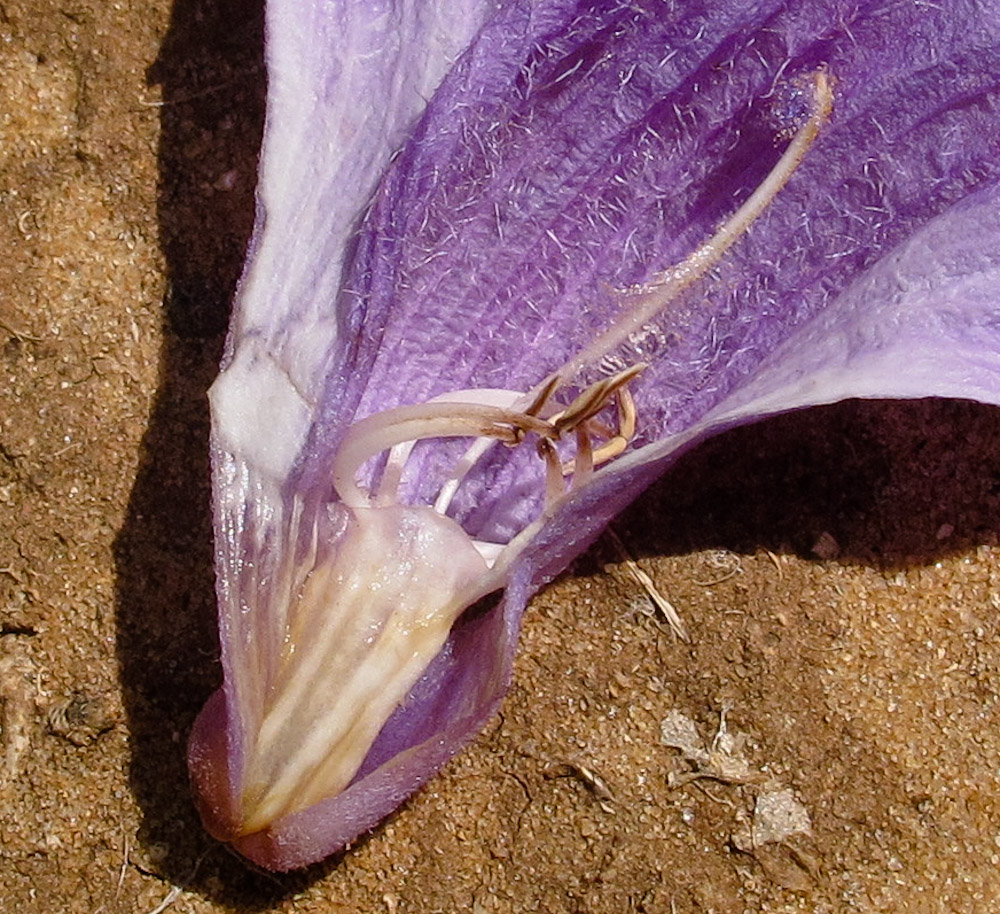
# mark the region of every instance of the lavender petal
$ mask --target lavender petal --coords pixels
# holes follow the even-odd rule
[[[347,428],[359,418],[456,389],[501,387],[526,391],[573,355],[629,301],[620,292],[681,261],[747,197],[780,156],[782,140],[809,112],[809,77],[823,66],[836,83],[834,116],[785,189],[718,268],[594,370],[607,373],[642,359],[651,365],[633,386],[641,423],[632,449],[563,501],[514,561],[498,608],[458,620],[442,649],[377,736],[353,782],[342,792],[233,841],[246,856],[277,870],[300,866],[332,853],[378,822],[479,731],[498,706],[509,681],[520,617],[531,594],[593,541],[607,522],[682,453],[713,433],[763,416],[849,397],[962,397],[1000,404],[1000,208],[1000,120],[997,116],[1000,11],[979,3],[868,5],[822,0],[664,4],[509,3],[488,18],[486,4],[453,4],[461,24],[446,47],[469,47],[444,78],[418,122],[413,99],[348,140],[337,132],[363,89],[416,85],[398,70],[353,71],[342,63],[380,43],[366,20],[331,41],[348,4],[317,7],[274,1],[269,6],[270,103],[260,188],[261,218],[239,298],[222,378],[213,395],[220,614],[225,691],[201,717],[192,741],[192,768],[209,827],[231,839],[248,733],[256,721],[254,678],[271,661],[262,644],[282,631],[250,598],[269,592],[279,552],[303,545],[281,539],[295,503],[337,543],[328,470]],[[450,513],[470,535],[503,542],[540,514],[544,500],[537,457],[524,449],[492,455],[471,473]],[[443,441],[415,452],[400,494],[424,502],[462,447]],[[415,28],[402,53],[417,58],[431,32]],[[447,52],[422,74],[429,87],[443,74]],[[371,193],[375,200],[353,243],[347,242]]]

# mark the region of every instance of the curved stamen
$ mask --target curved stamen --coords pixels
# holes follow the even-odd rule
[[[578,457],[561,465],[560,475],[574,475],[574,485],[595,466],[621,454],[635,431],[635,410],[630,395],[619,393],[646,365],[638,365],[588,386],[566,409],[542,420],[550,399],[561,384],[620,345],[714,267],[766,209],[795,172],[833,111],[832,82],[823,68],[814,74],[813,113],[795,134],[773,170],[719,230],[678,265],[655,276],[652,281],[632,291],[634,300],[626,312],[597,338],[529,392],[500,404],[457,401],[452,393],[417,406],[395,408],[362,420],[350,428],[334,464],[334,485],[346,505],[391,504],[414,443],[429,437],[476,437],[439,491],[433,508],[443,515],[448,509],[463,479],[496,442],[518,445],[530,431],[557,440],[568,431],[577,431]],[[619,432],[598,448],[593,450],[588,423],[603,409],[612,395],[619,405]],[[364,462],[385,450],[391,450],[379,484],[371,497],[361,490],[353,478]],[[550,468],[556,449],[540,445],[539,452]],[[548,478],[546,502],[550,501],[555,484]]]
[[[514,445],[518,444],[526,433],[552,434],[552,425],[545,420],[517,411],[483,404],[440,401],[393,408],[362,419],[352,425],[341,442],[333,463],[333,481],[337,494],[345,505],[354,508],[370,506],[372,498],[357,485],[355,477],[362,465],[373,457],[401,443],[431,438],[466,437],[483,437]]]
[[[555,503],[564,493],[564,484],[557,452],[551,440],[543,437],[537,444],[537,452],[544,462],[546,471],[545,500],[546,506]]]
[[[635,434],[637,414],[633,398],[626,387],[622,387],[615,392],[616,405],[618,416],[618,429],[613,430],[592,420],[586,424],[592,435],[595,431],[607,439],[603,444],[592,450],[592,462],[595,467],[621,455]],[[561,472],[564,477],[574,474],[576,469],[576,459],[572,458],[563,462]]]
[[[384,505],[394,503],[405,465],[418,439],[411,439],[394,445],[390,450],[380,478],[371,495],[374,505]],[[521,392],[511,390],[482,388],[451,391],[431,398],[427,403],[477,404],[496,407],[502,409],[512,409],[523,396]],[[493,438],[478,438],[491,446],[498,441]],[[528,410],[524,411],[530,415],[535,414]],[[446,510],[438,510],[443,515]]]
[[[585,389],[563,410],[548,419],[560,435],[585,423],[604,409],[610,399],[627,385],[632,380],[648,367],[648,363],[640,362],[610,377],[599,380]]]
[[[595,364],[654,318],[680,295],[719,263],[735,242],[744,235],[787,183],[804,158],[832,113],[833,99],[831,80],[825,69],[820,69],[813,76],[814,96],[811,116],[797,131],[777,163],[753,193],[717,231],[714,235],[691,253],[683,262],[655,276],[650,282],[630,291],[634,300],[617,321],[543,381],[536,389],[543,390],[555,376],[572,379],[586,366]]]
[[[576,444],[577,448],[571,487],[576,489],[581,485],[594,473],[594,457],[591,436],[586,423],[581,423],[575,428]]]
[[[440,489],[433,509],[441,514],[445,514],[465,477],[482,457],[497,443],[495,439],[485,438],[478,438],[469,447],[456,464],[449,477]],[[526,415],[537,416],[541,414],[548,401],[562,382],[558,373],[550,376],[544,384],[540,386],[534,398],[523,410]],[[526,394],[511,392],[512,399],[504,405],[513,408],[524,399]]]

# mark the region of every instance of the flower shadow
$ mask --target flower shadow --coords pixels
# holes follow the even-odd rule
[[[888,572],[933,562],[951,554],[1000,541],[1000,410],[968,401],[929,398],[915,401],[850,401],[780,416],[721,434],[685,456],[662,480],[645,493],[616,523],[626,534],[629,549],[640,555],[668,555],[717,548],[748,554],[761,548],[814,560],[833,559],[845,564],[866,565]]]
[[[159,384],[126,517],[116,541],[118,657],[131,743],[130,784],[143,814],[138,845],[131,853],[132,862],[169,882],[227,904],[264,909],[303,885],[302,875],[283,879],[257,874],[205,833],[191,800],[185,759],[186,741],[194,717],[219,682],[210,501],[208,388],[217,372],[232,300],[253,223],[257,157],[262,131],[265,89],[262,0],[175,0],[168,35],[146,79],[161,89],[158,206],[158,223],[167,279]]]

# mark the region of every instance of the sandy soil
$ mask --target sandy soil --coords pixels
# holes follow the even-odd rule
[[[500,716],[442,775],[352,853],[284,878],[254,872],[203,833],[189,799],[182,753],[191,720],[218,680],[208,508],[206,389],[213,376],[249,225],[264,84],[259,4],[222,0],[4,0],[0,12],[0,620],[0,898],[17,912],[521,912],[986,911],[1000,895],[999,548],[1000,413],[960,402],[849,404],[782,419],[722,437],[696,453],[615,525],[622,544],[683,618],[691,637],[685,644],[657,617],[610,536],[539,597],[527,614],[515,684]]]

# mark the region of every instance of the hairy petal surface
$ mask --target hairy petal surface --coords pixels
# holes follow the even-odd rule
[[[237,841],[239,850],[267,866],[290,868],[322,858],[374,825],[474,735],[496,709],[509,679],[520,616],[531,593],[588,545],[611,518],[684,451],[715,431],[771,414],[848,397],[955,396],[1000,404],[1000,116],[1000,8],[967,0],[946,5],[822,0],[728,0],[701,3],[511,2],[494,12],[473,4],[448,4],[466,25],[442,45],[416,29],[397,55],[369,53],[383,9],[403,15],[404,4],[304,4],[273,0],[269,7],[269,116],[261,175],[261,218],[237,307],[223,378],[213,394],[221,633],[226,686],[200,719],[192,744],[192,766],[207,819],[223,837],[240,780],[242,743],[255,725],[255,683],[270,664],[268,644],[283,632],[256,598],[270,587],[269,554],[302,546],[280,538],[290,513],[327,518],[330,463],[347,426],[368,415],[466,387],[527,390],[564,363],[630,305],[625,289],[649,283],[711,235],[775,165],[787,137],[809,115],[811,74],[824,67],[836,85],[834,114],[791,181],[717,269],[571,383],[578,386],[642,360],[650,365],[633,386],[640,419],[634,447],[565,499],[516,559],[499,607],[459,619],[443,648],[384,727],[348,789]],[[542,511],[541,466],[532,451],[496,449],[471,472],[449,513],[471,536],[504,543]],[[418,60],[421,40],[428,47],[466,47],[423,111],[402,102],[358,142],[341,120],[363,88],[379,85],[394,100],[418,80],[396,61]],[[463,445],[437,441],[415,448],[400,489],[405,501],[428,501]],[[431,85],[444,73],[444,55],[421,76]],[[339,19],[356,21],[331,43]],[[336,523],[326,519],[325,535],[336,541]]]
[[[218,445],[278,478],[286,477],[311,425],[320,390],[343,348],[342,318],[334,307],[351,238],[391,156],[397,151],[444,75],[496,4],[493,0],[386,0],[354,3],[323,0],[280,1],[267,4],[266,33],[268,80],[268,104],[258,187],[258,221],[236,303],[222,371],[212,393]]]

